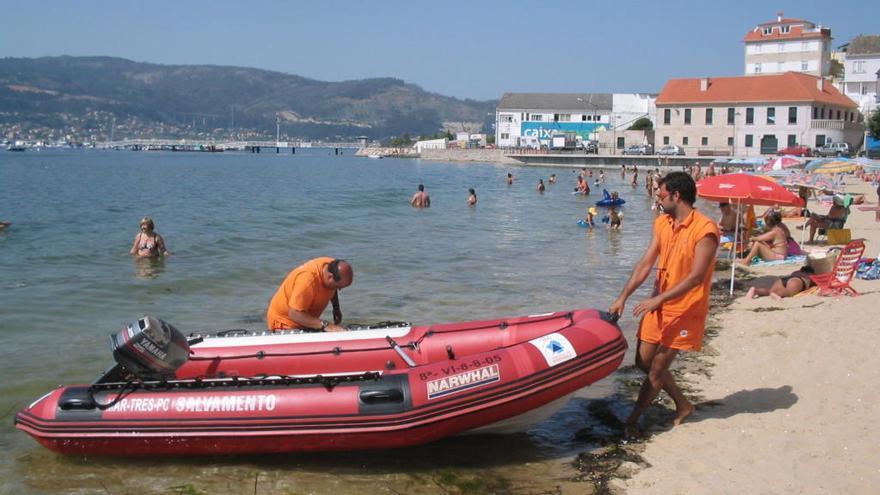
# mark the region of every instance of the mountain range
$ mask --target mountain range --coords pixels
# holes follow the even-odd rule
[[[381,139],[404,134],[423,135],[433,134],[443,129],[477,132],[494,120],[495,101],[463,100],[426,91],[418,86],[396,78],[376,78],[335,82],[321,81],[300,76],[253,68],[207,65],[164,65],[137,62],[121,58],[60,56],[37,58],[0,58],[0,125],[50,129],[81,128],[81,132],[105,134],[115,122],[116,137],[142,137],[146,134],[166,134],[152,137],[183,137],[194,134],[215,136],[241,134],[275,136],[277,122],[284,136],[314,139],[344,139],[359,136]],[[140,136],[127,136],[135,131]]]

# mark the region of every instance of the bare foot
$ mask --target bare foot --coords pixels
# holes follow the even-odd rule
[[[748,299],[751,299],[759,297],[754,293],[756,292],[756,288],[754,287],[750,287],[747,292],[745,297]]]
[[[743,266],[749,266],[750,264],[750,259],[737,259],[736,262],[738,265]]]
[[[694,404],[689,404],[682,409],[676,409],[676,414],[673,420],[673,426],[677,426],[681,424],[687,416],[694,412],[695,408]]]
[[[624,431],[623,436],[625,440],[638,440],[641,436],[641,432],[636,424],[630,424],[628,423],[624,425]]]
[[[780,301],[782,298],[782,296],[773,292],[772,292],[769,294],[772,299],[776,301]]]

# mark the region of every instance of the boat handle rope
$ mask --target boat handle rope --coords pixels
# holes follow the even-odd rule
[[[503,330],[509,327],[509,323],[505,321],[500,323],[462,328],[443,330],[437,330],[430,328],[416,340],[405,344],[391,343],[387,346],[358,349],[345,349],[338,347],[328,350],[317,351],[277,353],[260,351],[254,353],[228,356],[190,356],[189,361],[207,361],[249,359],[262,359],[270,357],[298,357],[330,354],[338,356],[343,353],[371,352],[390,349],[400,354],[404,347],[416,351],[424,339],[433,335],[471,331],[497,327]],[[573,313],[569,312],[562,314],[530,319],[526,323],[538,323],[563,318],[569,319],[569,324],[565,328],[573,326]],[[411,367],[416,366],[409,356],[401,358]]]
[[[236,377],[203,379],[197,378],[186,380],[164,380],[148,381],[136,380],[96,384],[89,387],[89,395],[99,409],[103,410],[111,407],[131,393],[139,389],[152,390],[191,389],[212,388],[226,386],[235,386],[239,387],[250,386],[321,384],[330,390],[341,383],[348,383],[362,381],[378,380],[382,376],[380,372],[370,371],[364,373],[344,375],[323,375],[299,376],[283,375],[268,377]],[[117,397],[108,404],[99,404],[93,393],[101,391],[111,391],[119,390]],[[130,386],[132,390],[125,390]]]

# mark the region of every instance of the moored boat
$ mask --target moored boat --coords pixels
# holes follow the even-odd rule
[[[417,445],[468,431],[491,432],[525,428],[563,406],[565,397],[613,372],[621,362],[627,345],[612,316],[596,310],[579,310],[505,319],[425,326],[401,326],[334,333],[266,333],[228,332],[219,335],[186,337],[165,322],[147,316],[113,337],[117,365],[90,385],[62,386],[48,393],[17,414],[16,426],[53,451],[71,455],[201,455],[387,448]]]

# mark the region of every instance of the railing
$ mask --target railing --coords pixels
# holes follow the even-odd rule
[[[856,130],[861,128],[860,123],[841,120],[821,119],[815,119],[811,121],[811,129],[847,130]]]

